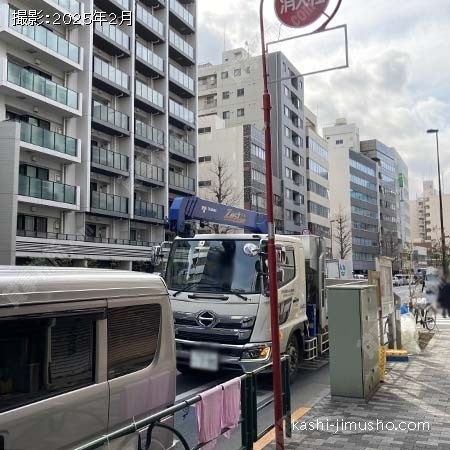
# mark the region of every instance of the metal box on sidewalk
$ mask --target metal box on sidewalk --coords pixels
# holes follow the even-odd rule
[[[328,288],[329,333],[330,345],[330,372],[331,394],[333,398],[363,399],[368,400],[379,386],[380,378],[378,360],[378,346],[377,298],[375,286],[359,285],[336,285]]]

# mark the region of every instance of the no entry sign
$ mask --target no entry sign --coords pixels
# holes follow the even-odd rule
[[[325,11],[329,4],[329,0],[275,0],[275,8],[277,16],[281,22],[288,26],[301,28],[310,25],[320,18],[320,17]]]

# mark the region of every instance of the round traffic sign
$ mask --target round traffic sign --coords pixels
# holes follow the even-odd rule
[[[275,7],[276,13],[280,21],[287,26],[300,28],[310,25],[319,19],[328,7],[329,0],[275,0]]]

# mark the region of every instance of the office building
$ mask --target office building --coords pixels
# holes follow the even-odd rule
[[[440,245],[441,235],[440,208],[439,196],[432,180],[423,181],[423,190],[416,200],[410,200],[411,224],[411,238],[413,243],[420,244]],[[443,194],[444,230],[447,240],[450,228],[450,194]]]
[[[2,162],[0,183],[2,219],[1,236],[1,263],[27,263],[36,258],[65,259],[85,267],[90,259],[103,266],[142,269],[151,259],[151,245],[165,240],[164,222],[171,199],[177,196],[195,194],[197,181],[196,148],[196,2],[171,0],[0,0],[0,122],[0,131]],[[91,14],[95,11],[103,11],[109,20],[91,25],[69,25],[21,26],[12,22],[15,9],[34,9],[45,14]],[[131,11],[131,21],[111,26],[109,13],[122,17],[123,11]]]
[[[367,156],[377,162],[379,185],[380,229],[380,247],[381,255],[389,257],[393,259],[393,266],[394,270],[400,270],[402,263],[403,248],[407,241],[410,231],[408,225],[410,220],[409,215],[409,208],[405,207],[404,202],[404,196],[408,199],[409,195],[408,184],[408,171],[406,165],[398,153],[394,148],[388,146],[377,140],[370,140],[361,142],[361,153]]]
[[[325,238],[326,246],[331,257],[330,210],[329,177],[329,167],[328,144],[327,140],[320,136],[318,128],[317,117],[305,106],[306,145],[307,171],[307,196],[306,200],[307,208],[307,219],[309,231],[315,235],[321,236]]]
[[[303,81],[298,70],[281,52],[269,54],[267,60],[269,73],[271,77],[270,90],[272,101],[271,121],[272,129],[272,152],[273,176],[275,181],[274,194],[280,198],[281,206],[275,217],[276,231],[294,234],[303,232],[307,227],[306,196],[306,158],[303,101],[304,96]],[[251,125],[260,130],[264,128],[262,105],[263,83],[262,76],[262,56],[251,57],[245,49],[234,49],[223,53],[222,64],[216,65],[207,64],[199,67],[199,116],[217,116],[223,120],[226,128],[247,125]],[[202,154],[209,154],[209,149],[201,149]]]
[[[330,204],[333,233],[333,257],[338,260],[342,255],[340,250],[345,247],[335,238],[338,224],[334,221],[344,218],[346,223],[345,232],[349,234],[348,244],[351,248],[343,259],[353,260],[353,269],[355,273],[362,273],[371,270],[375,270],[375,259],[379,254],[379,208],[377,174],[377,163],[360,152],[360,140],[358,127],[354,124],[348,124],[346,119],[337,119],[335,125],[324,128],[323,133],[328,143]]]

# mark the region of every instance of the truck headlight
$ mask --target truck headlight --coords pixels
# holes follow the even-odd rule
[[[244,349],[242,355],[241,360],[267,360],[270,358],[271,352],[271,347],[268,345],[262,345],[260,346]]]

